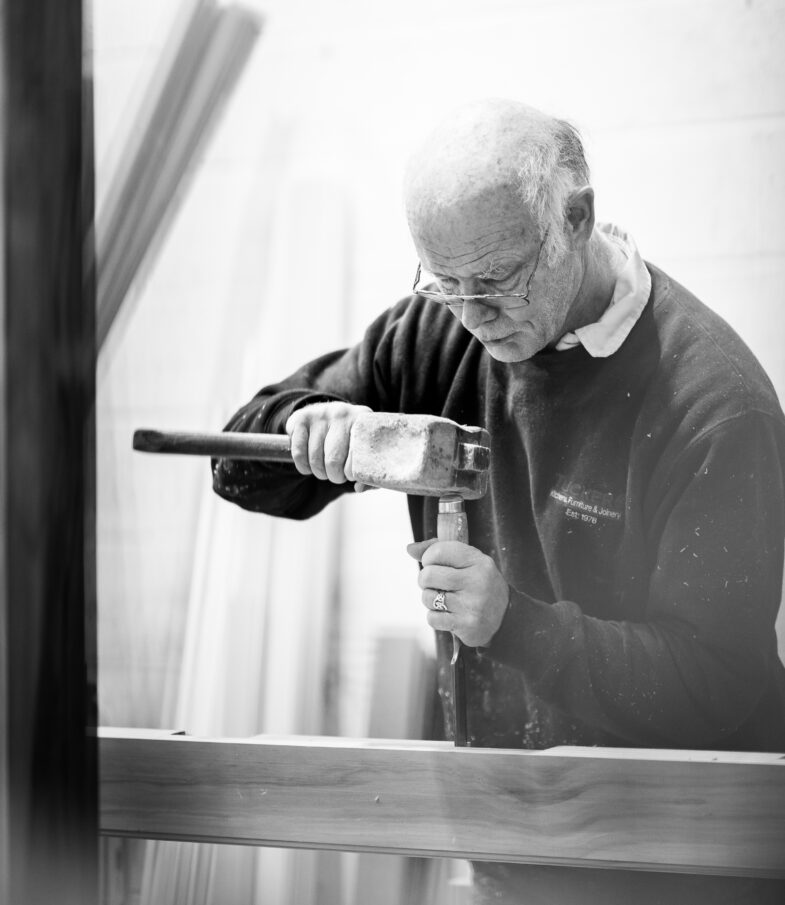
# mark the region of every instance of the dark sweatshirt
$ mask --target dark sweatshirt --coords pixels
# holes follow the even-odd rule
[[[785,517],[783,485],[785,421],[771,383],[750,351],[726,323],[658,269],[651,267],[652,293],[644,312],[619,351],[607,358],[593,358],[580,346],[568,351],[545,351],[515,365],[495,361],[449,312],[418,297],[407,298],[376,319],[357,346],[319,358],[278,384],[265,388],[228,423],[228,430],[280,432],[292,410],[315,401],[342,400],[384,411],[436,414],[490,430],[493,446],[490,488],[485,498],[467,503],[471,544],[491,556],[512,588],[510,606],[488,649],[467,651],[470,741],[473,745],[538,748],[560,744],[674,747],[785,751],[785,670],[778,658],[774,623],[781,596]],[[293,466],[221,461],[214,470],[215,491],[245,508],[293,518],[308,518],[350,487],[298,475]],[[436,499],[408,498],[415,540],[436,536]],[[449,634],[437,633],[441,691],[450,736]]]

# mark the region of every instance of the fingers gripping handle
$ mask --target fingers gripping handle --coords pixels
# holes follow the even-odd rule
[[[453,633],[453,653],[451,661],[451,670],[453,689],[455,740],[456,747],[464,747],[468,746],[466,688],[465,679],[465,666],[462,654],[462,646],[459,638]],[[457,541],[469,544],[468,523],[463,498],[452,494],[441,497],[439,501],[437,520],[437,538],[441,541]]]

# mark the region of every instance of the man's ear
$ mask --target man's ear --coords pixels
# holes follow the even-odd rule
[[[595,221],[594,204],[594,192],[592,186],[586,186],[573,193],[568,202],[567,211],[568,236],[571,248],[575,251],[587,244],[593,231]]]

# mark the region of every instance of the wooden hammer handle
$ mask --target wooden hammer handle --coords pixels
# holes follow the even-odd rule
[[[138,451],[212,456],[218,458],[250,459],[292,462],[289,435],[248,433],[164,431],[149,429],[139,429],[134,432],[133,441],[133,448]]]

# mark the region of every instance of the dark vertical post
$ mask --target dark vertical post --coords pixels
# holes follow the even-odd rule
[[[3,316],[0,334],[0,533],[3,545],[0,560],[0,734],[4,751],[0,757],[0,894],[15,905],[91,905],[97,901],[96,859],[97,841],[95,706],[94,493],[94,292],[86,277],[85,256],[92,218],[92,130],[89,80],[83,80],[83,12],[80,0],[2,0],[2,160],[3,170],[2,287]]]

